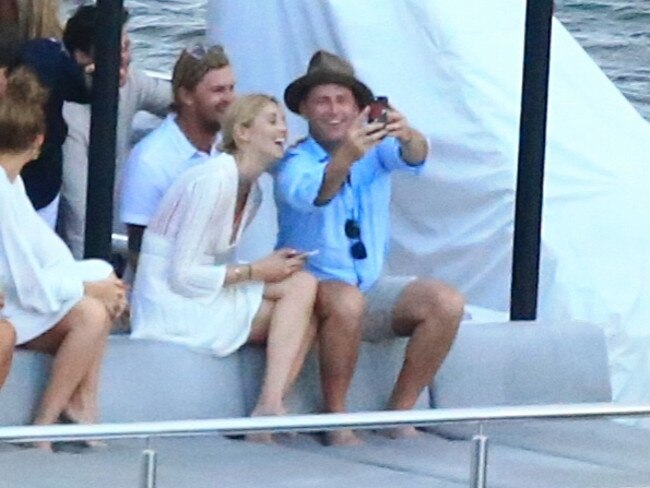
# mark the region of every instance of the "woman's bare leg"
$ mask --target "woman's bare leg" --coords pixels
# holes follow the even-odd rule
[[[5,320],[0,319],[0,388],[2,387],[10,371],[16,339],[15,329],[11,323]]]
[[[310,327],[316,289],[316,279],[304,272],[297,272],[282,282],[268,286],[267,291],[267,296],[275,301],[268,331],[266,354],[267,358],[266,369],[259,400],[252,414],[263,415],[268,414],[272,415],[284,413],[283,396],[289,381],[292,368],[302,349],[304,341]]]
[[[305,335],[298,354],[295,359],[290,372],[288,381],[285,387],[284,396],[286,396],[294,384],[303,368],[304,362],[309,351],[313,345],[316,336],[318,325],[317,318],[313,314],[310,320],[311,323]]]
[[[104,304],[93,298],[84,297],[54,328],[26,344],[26,348],[55,353],[49,382],[43,395],[34,424],[39,425],[54,424],[68,405],[72,396],[83,380],[92,370],[95,360],[103,351],[110,326],[110,320]],[[38,447],[49,448],[46,443]],[[96,398],[91,400],[96,404]]]
[[[289,389],[291,382],[297,376],[307,351],[308,337],[315,335],[311,330],[313,323],[311,319],[316,289],[316,281],[309,273],[298,272],[282,282],[268,285],[265,291],[265,300],[256,318],[251,335],[251,342],[261,342],[266,335],[266,367],[260,395],[257,404],[253,410],[251,416],[274,415],[281,415],[286,413],[283,401],[285,392]],[[259,442],[272,442],[271,434],[247,435],[247,439]]]

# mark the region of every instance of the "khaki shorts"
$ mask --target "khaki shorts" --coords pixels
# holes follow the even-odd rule
[[[379,278],[375,284],[364,294],[366,301],[366,312],[362,326],[362,340],[370,342],[376,342],[397,337],[392,327],[392,318],[393,310],[406,287],[417,278],[413,276],[384,276]]]

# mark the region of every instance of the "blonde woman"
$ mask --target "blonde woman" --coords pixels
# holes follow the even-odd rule
[[[260,397],[252,415],[279,415],[285,412],[283,398],[301,367],[306,350],[314,331],[310,324],[317,282],[302,269],[307,255],[291,249],[281,249],[258,261],[243,264],[236,261],[237,246],[243,231],[255,214],[262,198],[256,179],[282,156],[287,132],[283,111],[275,99],[264,95],[249,95],[240,98],[228,109],[223,126],[222,154],[183,173],[166,194],[145,233],[132,296],[133,337],[165,340],[207,350],[218,356],[230,355],[245,343],[267,343],[267,365]],[[268,436],[256,440],[270,440]]]
[[[97,402],[100,368],[111,321],[122,313],[126,305],[124,285],[113,275],[110,264],[97,260],[76,262],[63,242],[38,216],[27,199],[19,172],[39,153],[43,137],[44,125],[42,104],[46,94],[32,74],[24,68],[18,68],[9,75],[4,95],[0,99],[0,274],[5,282],[3,320],[9,321],[15,329],[17,345],[54,355],[50,378],[33,423],[40,425],[52,424],[61,420],[90,423],[98,420]],[[39,447],[51,451],[50,443],[41,443]]]
[[[18,25],[22,36],[26,39],[46,39],[50,38],[60,40],[62,35],[63,31],[59,18],[59,0],[15,0],[15,6],[12,10],[17,11]],[[8,0],[0,0],[5,2]]]

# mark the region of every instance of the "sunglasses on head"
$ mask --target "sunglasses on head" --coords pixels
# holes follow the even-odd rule
[[[190,47],[185,49],[184,52],[186,53],[194,59],[200,62],[210,51],[217,50],[223,50],[222,46],[213,46],[211,47],[201,43],[197,43]]]
[[[353,258],[357,260],[362,260],[367,258],[367,251],[365,246],[361,240],[361,235],[360,228],[358,222],[354,219],[347,219],[345,223],[345,234],[347,238],[352,239],[357,241],[350,246],[350,253]]]

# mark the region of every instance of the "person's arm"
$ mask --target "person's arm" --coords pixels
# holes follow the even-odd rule
[[[133,273],[137,270],[137,267],[143,236],[146,226],[130,224],[127,225],[128,247],[128,263]]]
[[[423,134],[411,126],[403,115],[391,106],[388,115],[388,123],[386,127],[388,134],[395,137],[399,140],[401,151],[401,157],[407,164],[414,165],[419,165],[426,159],[428,152],[428,144],[426,139]]]
[[[341,144],[331,155],[330,161],[327,165],[321,187],[314,202],[315,205],[324,205],[331,201],[341,188],[348,176],[351,166],[362,157],[370,149],[379,143],[388,134],[380,122],[366,123],[369,110],[367,106],[359,115],[349,130]]]
[[[132,82],[137,83],[138,103],[138,110],[144,110],[160,117],[163,117],[169,113],[172,100],[172,88],[170,82],[152,77],[140,70],[132,68],[131,70]]]
[[[178,201],[173,202],[173,220],[178,223],[177,234],[167,237],[173,239],[173,246],[171,254],[167,279],[170,287],[174,292],[186,297],[199,299],[204,298],[209,300],[218,294],[226,282],[230,266],[228,262],[206,263],[204,258],[208,251],[206,247],[208,242],[222,243],[230,239],[233,222],[228,222],[228,207],[230,202],[236,198],[236,182],[231,181],[227,173],[216,168],[214,173],[204,174],[192,181],[185,184],[182,195]],[[167,209],[161,206],[158,210],[159,214],[167,213]]]
[[[156,211],[163,194],[160,188],[160,181],[164,180],[159,167],[142,153],[140,144],[135,146],[123,168],[120,196],[120,220],[127,225],[127,231],[129,238],[129,258],[130,264],[137,264],[137,256],[139,252],[143,233],[145,228]]]

